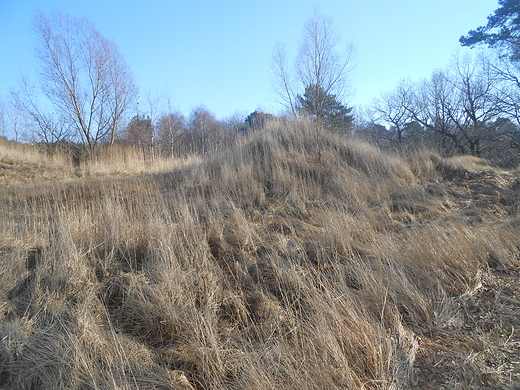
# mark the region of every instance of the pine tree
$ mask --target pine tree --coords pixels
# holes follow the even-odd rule
[[[520,61],[520,2],[517,0],[499,0],[499,7],[492,15],[488,16],[488,22],[486,26],[481,26],[474,30],[469,31],[468,36],[462,36],[459,41],[464,46],[468,46],[472,47],[479,44],[486,44],[491,47],[501,46],[506,48],[510,53],[510,59],[516,61]]]
[[[318,85],[308,85],[303,96],[298,95],[299,110],[314,120],[321,125],[331,130],[345,132],[349,130],[353,122],[353,117],[351,113],[352,109],[346,106],[337,99],[336,95],[332,94],[326,93],[323,88]]]

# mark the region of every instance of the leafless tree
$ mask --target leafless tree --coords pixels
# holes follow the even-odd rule
[[[7,133],[7,122],[6,107],[6,103],[2,100],[0,100],[0,137],[5,137]]]
[[[144,95],[146,105],[148,113],[148,118],[150,119],[152,126],[150,126],[149,142],[149,146],[152,160],[155,157],[156,137],[155,130],[159,120],[160,105],[161,107],[163,98],[157,93],[152,93],[148,91]]]
[[[405,108],[409,111],[412,119],[418,123],[428,132],[435,135],[438,142],[438,146],[445,151],[455,148],[461,153],[465,153],[465,148],[461,143],[458,135],[455,131],[451,120],[450,113],[455,104],[454,100],[454,87],[448,80],[445,71],[441,70],[436,70],[429,79],[426,79],[416,85],[412,93],[412,96]]]
[[[5,122],[4,121],[5,130],[6,134],[9,138],[14,137],[15,140],[19,141],[22,139],[21,135],[22,131],[26,126],[23,125],[24,119],[24,114],[16,104],[15,99],[10,99],[4,102],[5,106],[4,118]]]
[[[29,115],[42,134],[49,132],[49,117],[58,122],[64,127],[73,131],[75,139],[81,140],[92,150],[103,140],[112,143],[126,112],[135,99],[136,91],[131,74],[123,58],[115,44],[104,38],[89,20],[77,19],[55,12],[50,19],[44,13],[38,13],[34,22],[38,43],[36,47],[36,55],[40,65],[39,73],[43,94],[53,107],[52,115],[40,110],[27,99],[18,99],[25,102],[24,106]]]
[[[246,124],[245,119],[248,115],[247,111],[237,111],[222,120],[223,127],[226,132],[233,133],[244,132],[246,129]]]
[[[297,116],[296,97],[296,89],[289,69],[286,46],[279,42],[277,42],[274,49],[271,61],[271,66],[274,78],[273,83],[273,88],[277,101],[285,107],[293,116]]]
[[[380,98],[376,99],[373,106],[373,119],[376,124],[383,124],[390,127],[391,131],[389,132],[383,132],[383,135],[397,135],[397,141],[399,144],[403,142],[403,138],[406,128],[407,123],[409,123],[412,117],[410,110],[406,107],[410,107],[412,96],[412,86],[410,82],[404,79],[402,79],[395,90],[381,95]]]
[[[295,66],[294,72],[290,72],[285,46],[279,43],[275,47],[272,59],[272,66],[274,78],[275,93],[281,103],[294,114],[298,114],[298,95],[302,95],[308,88],[313,87],[320,89],[323,93],[314,95],[327,99],[331,94],[340,100],[345,97],[348,89],[348,78],[353,69],[354,47],[350,44],[342,47],[342,42],[334,27],[332,20],[322,15],[316,9],[313,15],[305,22]],[[320,102],[316,102],[315,107],[320,108]]]
[[[55,144],[68,139],[72,133],[70,123],[63,121],[59,115],[53,111],[48,111],[43,108],[38,98],[38,93],[33,85],[32,86],[24,76],[20,82],[20,89],[13,94],[14,102],[16,109],[24,113],[27,122],[26,125],[27,127],[25,136],[23,137],[33,142],[43,142],[49,144]]]
[[[375,103],[373,108],[375,123],[388,125],[391,133],[396,133],[400,142],[403,135],[417,139],[418,127],[422,127],[421,136],[435,140],[438,147],[446,152],[467,153],[478,156],[483,154],[483,146],[492,147],[495,135],[487,125],[502,113],[504,105],[499,100],[499,81],[488,66],[475,58],[455,56],[450,67],[443,70],[436,70],[429,78],[414,84],[402,81],[394,91],[383,95]]]
[[[520,160],[518,153],[520,149],[520,63],[510,61],[509,57],[505,57],[502,55],[495,56],[488,55],[482,57],[482,61],[492,74],[495,82],[494,95],[495,99],[500,110],[497,116],[500,117],[491,125],[496,140],[501,140],[506,147],[514,150],[516,154],[515,158],[510,159],[512,163]]]
[[[158,121],[157,127],[159,144],[162,151],[171,156],[178,155],[185,150],[178,150],[182,148],[183,136],[185,136],[185,124],[186,120],[183,114],[179,112],[170,112],[163,115]]]
[[[502,112],[501,115],[510,119],[518,125],[520,125],[520,63],[511,61],[503,56],[499,55],[496,57],[489,55],[481,57],[481,61],[484,65],[489,70],[493,77],[497,86],[495,96]]]
[[[299,51],[296,66],[297,75],[298,79],[304,87],[315,85],[320,87],[327,94],[333,94],[340,98],[344,97],[348,84],[348,77],[353,69],[353,58],[354,50],[352,45],[348,45],[344,50],[340,51],[341,40],[335,30],[334,25],[331,19],[327,18],[315,11],[312,17],[305,22]]]
[[[497,92],[496,88],[498,81],[486,64],[467,56],[455,56],[448,75],[448,80],[454,87],[454,104],[448,112],[451,119],[462,139],[468,147],[470,153],[474,155],[481,155],[482,141],[488,139],[493,136],[486,127],[486,123],[495,118],[501,112],[501,104],[496,100]]]
[[[214,114],[204,107],[199,107],[193,110],[193,111],[188,119],[187,128],[187,137],[191,146],[191,152],[196,153],[207,154],[209,151],[217,149],[224,137],[223,127],[220,121],[215,118]]]

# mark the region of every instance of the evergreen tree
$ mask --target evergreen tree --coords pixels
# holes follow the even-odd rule
[[[252,130],[260,130],[264,128],[267,124],[275,119],[273,115],[256,110],[253,113],[249,114],[245,121],[244,121],[248,128]]]
[[[123,134],[124,140],[127,144],[133,145],[139,147],[140,149],[153,146],[155,129],[153,124],[150,118],[145,116],[135,115],[128,124]]]
[[[353,120],[352,109],[341,103],[334,94],[326,93],[322,87],[318,85],[310,85],[305,88],[305,92],[303,96],[298,95],[299,111],[314,119],[318,123],[331,130],[346,132],[352,126]]]
[[[462,36],[459,42],[464,46],[474,46],[478,44],[486,44],[491,47],[502,46],[506,48],[510,53],[511,60],[516,61],[520,61],[520,2],[517,0],[499,0],[499,7],[492,15],[488,16],[488,22],[486,26],[481,26],[474,30],[469,31],[468,36]]]

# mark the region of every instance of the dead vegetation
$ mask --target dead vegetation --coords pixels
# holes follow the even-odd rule
[[[21,179],[4,176],[0,193],[0,388],[11,389],[346,389],[519,388],[519,355],[520,181],[517,173],[498,170],[474,158],[445,159],[422,152],[412,156],[390,155],[366,143],[321,132],[319,137],[303,124],[274,124],[270,129],[239,141],[234,148],[174,166],[156,160],[133,176],[106,157],[102,174],[63,164],[58,170],[69,173],[37,180],[38,171]],[[25,158],[8,156],[2,148],[1,164],[24,164]],[[44,169],[57,168],[51,160]]]

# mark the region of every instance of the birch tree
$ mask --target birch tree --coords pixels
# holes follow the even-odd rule
[[[352,45],[343,45],[332,20],[315,11],[313,15],[306,21],[304,25],[299,49],[294,69],[291,73],[288,63],[286,50],[283,44],[278,43],[275,48],[272,59],[272,66],[274,77],[275,94],[280,102],[295,115],[299,114],[301,109],[300,98],[306,93],[316,98],[311,105],[315,111],[308,114],[319,120],[323,118],[325,106],[332,96],[340,102],[346,95],[349,84],[349,77],[354,67],[353,63],[354,49]]]
[[[64,128],[71,129],[74,140],[82,140],[92,152],[101,141],[112,143],[128,109],[135,102],[136,90],[131,73],[123,57],[115,44],[104,37],[89,20],[75,18],[56,12],[50,18],[39,12],[34,21],[34,26],[37,37],[36,55],[39,62],[39,72],[41,92],[48,102],[42,106],[53,112],[35,110],[37,106],[30,104],[22,104],[33,121],[43,134],[47,131],[40,123],[48,123],[45,119],[51,117],[59,121]],[[27,103],[27,98],[21,95],[18,100]]]

